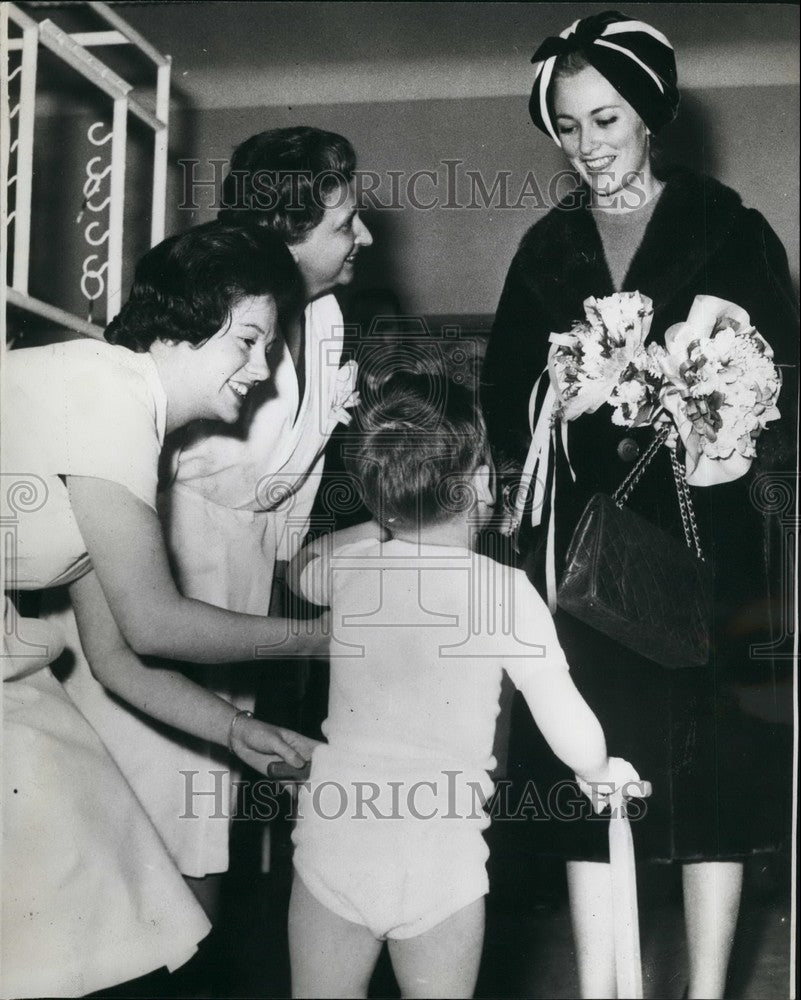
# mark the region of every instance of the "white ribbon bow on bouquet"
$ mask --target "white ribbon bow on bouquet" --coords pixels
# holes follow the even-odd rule
[[[768,423],[780,417],[776,402],[781,385],[781,376],[773,361],[773,350],[751,324],[749,314],[736,304],[713,296],[700,295],[695,298],[686,321],[670,327],[665,336],[665,347],[657,349],[656,355],[667,382],[660,394],[661,403],[673,418],[686,451],[685,472],[688,484],[699,487],[734,481],[747,473],[756,454],[755,440]]]

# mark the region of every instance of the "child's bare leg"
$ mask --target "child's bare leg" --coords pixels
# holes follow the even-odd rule
[[[366,998],[370,979],[382,946],[366,927],[344,919],[327,908],[312,895],[299,877],[295,873],[290,901],[288,925],[293,998]]]
[[[484,898],[481,897],[426,932],[412,938],[388,940],[388,945],[394,971],[403,998],[469,998],[473,996],[481,958],[484,934],[485,918]]]
[[[592,998],[607,998],[616,996],[616,985],[610,868],[609,864],[598,862],[572,861],[567,863],[567,872],[571,918],[575,943],[580,995],[585,1000]]]

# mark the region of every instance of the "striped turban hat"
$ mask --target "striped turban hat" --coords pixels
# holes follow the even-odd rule
[[[651,132],[655,133],[675,117],[679,101],[674,50],[667,38],[660,32],[644,22],[631,19],[617,12],[608,11],[576,21],[559,35],[546,38],[532,58],[536,68],[529,109],[533,123],[561,146],[552,116],[551,105],[554,65],[559,56],[579,52],[615,89],[634,109]]]

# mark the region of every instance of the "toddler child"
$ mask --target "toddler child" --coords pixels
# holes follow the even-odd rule
[[[297,997],[364,997],[384,939],[403,997],[469,997],[474,990],[482,948],[488,848],[481,833],[490,823],[482,804],[492,795],[493,739],[503,669],[524,694],[533,716],[555,753],[575,772],[585,791],[594,786],[596,809],[639,777],[628,762],[608,757],[600,724],[573,684],[549,612],[523,573],[472,552],[474,533],[490,519],[494,505],[493,478],[484,424],[467,389],[435,376],[400,374],[382,384],[380,397],[361,417],[362,430],[347,447],[346,462],[376,520],[320,538],[301,552],[290,567],[289,584],[309,600],[332,609],[331,674],[328,717],[322,728],[328,742],[314,751],[309,782],[300,788],[289,926],[293,995]]]

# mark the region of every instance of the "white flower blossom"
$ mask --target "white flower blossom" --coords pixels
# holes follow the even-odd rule
[[[756,453],[755,440],[769,422],[780,417],[775,405],[781,384],[781,377],[774,363],[772,349],[751,324],[748,315],[734,304],[707,296],[697,296],[687,321],[670,328],[665,335],[666,349],[657,358],[668,384],[678,389],[677,420],[685,430],[682,435],[688,454],[688,482],[700,485],[721,481],[705,462],[731,461],[737,475],[743,475]],[[693,422],[699,419],[700,412],[709,425],[706,433],[699,433]]]
[[[558,399],[557,414],[562,420],[572,420],[586,412],[593,412],[606,402],[614,408],[613,420],[628,425],[649,421],[658,405],[658,387],[654,360],[644,347],[653,314],[652,302],[638,293],[625,292],[598,299],[591,297],[584,302],[586,320],[575,323],[569,334],[552,334],[549,370]],[[622,387],[624,396],[617,395]]]
[[[774,363],[771,347],[751,324],[749,315],[736,304],[710,296],[696,296],[686,321],[667,329],[664,346],[653,343],[645,346],[653,314],[652,301],[637,292],[624,292],[598,299],[591,297],[584,302],[585,320],[577,321],[569,333],[552,333],[548,369],[557,398],[554,419],[568,421],[595,411],[605,403],[612,407],[612,422],[619,426],[636,426],[653,423],[667,409],[686,448],[688,483],[705,486],[744,475],[756,453],[755,441],[768,423],[780,418],[776,403],[782,379]]]
[[[347,411],[360,404],[360,395],[356,389],[358,366],[356,361],[350,360],[338,370],[333,389],[331,408],[331,417],[335,423],[351,424],[352,416]]]

